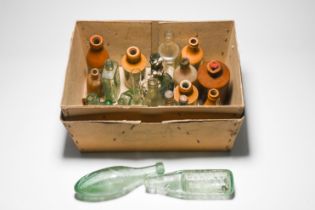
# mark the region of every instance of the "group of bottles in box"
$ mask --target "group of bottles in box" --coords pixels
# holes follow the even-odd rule
[[[149,74],[146,74],[146,69],[148,62],[145,56],[137,46],[132,46],[127,49],[120,61],[120,64],[124,71],[124,83],[128,90],[121,93],[121,85],[118,62],[110,58],[108,51],[104,48],[104,38],[100,35],[92,35],[89,40],[90,48],[86,56],[88,68],[87,85],[87,95],[83,102],[88,105],[115,105],[113,104],[126,105],[168,106],[175,105],[213,105],[224,104],[227,91],[230,81],[230,71],[226,65],[221,61],[214,59],[204,61],[204,51],[197,37],[192,37],[187,40],[187,45],[183,47],[181,51],[179,45],[174,41],[172,32],[167,31],[165,35],[163,42],[159,45],[158,52],[151,54],[149,61],[151,69]]]

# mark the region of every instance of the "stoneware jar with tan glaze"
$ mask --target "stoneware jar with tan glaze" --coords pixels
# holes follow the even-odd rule
[[[100,70],[97,68],[92,68],[91,70],[90,68],[87,78],[87,92],[88,94],[93,93],[97,94],[100,98],[102,95],[102,88],[101,77]]]
[[[226,96],[228,89],[228,88],[230,81],[230,71],[226,65],[222,62],[217,60],[211,60],[211,61],[203,63],[199,68],[197,77],[199,85],[199,90],[202,95],[200,98],[206,98],[207,96],[208,90],[214,88],[220,91],[220,100],[223,104],[226,100],[225,96]]]
[[[190,64],[194,66],[197,70],[204,56],[204,52],[203,49],[199,46],[199,42],[198,38],[194,37],[191,37],[188,41],[188,45],[185,46],[182,50],[181,54],[182,58],[188,58],[190,62]]]
[[[125,54],[122,58],[121,60],[121,64],[124,70],[125,82],[125,84],[127,88],[138,87],[140,86],[140,82],[144,79],[145,75],[145,69],[147,64],[147,60],[146,58],[141,52],[139,48],[135,46],[132,46],[127,49]]]
[[[180,96],[182,95],[186,95],[188,99],[188,101],[187,105],[193,105],[197,104],[198,98],[198,89],[188,80],[182,80],[179,85],[174,89],[174,99],[178,104],[180,101]]]
[[[220,99],[219,101],[220,94],[218,90],[214,88],[212,90],[211,88],[208,92],[207,98],[204,104],[205,105],[215,105],[219,104]]]
[[[109,55],[107,51],[104,46],[104,38],[100,35],[95,34],[95,35],[90,36],[89,41],[90,47],[86,57],[87,63],[89,69],[96,68],[102,69],[105,62],[109,57]]]

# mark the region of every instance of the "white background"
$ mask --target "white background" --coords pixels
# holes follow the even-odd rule
[[[169,0],[151,1],[77,1],[32,1],[0,0],[0,178],[0,209],[108,209],[261,209],[315,209],[315,203],[314,124],[315,112],[314,84],[315,36],[315,10],[314,1],[309,0],[289,1],[252,1],[248,0],[232,1],[221,0],[213,1],[173,1]],[[235,19],[236,25],[244,84],[246,107],[246,121],[237,140],[234,150],[230,153],[154,153],[80,154],[74,147],[59,119],[61,98],[72,30],[77,19],[101,20],[116,19],[208,20]],[[226,201],[186,201],[158,195],[145,194],[143,186],[123,198],[101,203],[85,203],[74,199],[73,187],[78,178],[93,170],[114,165],[141,166],[152,164],[161,159],[165,164],[167,171],[198,168],[228,168],[234,172],[236,189],[235,199]]]

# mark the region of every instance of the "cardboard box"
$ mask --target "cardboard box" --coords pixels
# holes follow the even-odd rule
[[[75,26],[67,70],[61,107],[61,119],[80,151],[171,151],[228,150],[232,148],[237,135],[244,120],[244,103],[239,56],[237,48],[235,26],[233,21],[182,22],[150,21],[78,21]],[[95,33],[103,35],[105,39],[105,46],[113,59],[119,61],[129,46],[134,45],[139,47],[144,55],[149,57],[152,52],[156,52],[160,42],[164,39],[164,32],[170,29],[175,35],[175,40],[182,48],[191,36],[197,36],[205,53],[205,60],[218,59],[227,64],[231,72],[231,80],[228,97],[228,104],[216,106],[178,106],[172,107],[118,106],[82,105],[82,98],[86,94],[85,86],[86,82],[87,66],[85,57],[89,47],[88,38]]]

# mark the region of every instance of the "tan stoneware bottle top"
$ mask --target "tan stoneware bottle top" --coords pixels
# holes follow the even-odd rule
[[[95,68],[94,68],[90,70],[90,74],[93,80],[94,79],[95,80],[99,78],[100,73],[99,69]]]
[[[101,50],[103,48],[104,40],[102,36],[100,35],[95,34],[95,35],[90,36],[89,42],[90,46],[93,50]]]
[[[138,73],[144,70],[147,64],[147,60],[146,58],[141,52],[139,48],[135,46],[132,46],[127,49],[125,54],[122,59],[121,62],[122,67],[127,71],[131,73]]]
[[[95,34],[91,36],[90,35],[89,42],[90,47],[86,56],[87,64],[89,69],[95,68],[99,68],[102,71],[105,61],[109,58],[109,55],[107,51],[104,46],[104,39],[101,35]]]
[[[188,80],[182,80],[178,86],[174,89],[174,97],[175,101],[180,102],[180,96],[183,95],[187,96],[188,100],[188,105],[196,104],[197,103],[198,95],[199,93],[197,88]]]
[[[193,89],[192,83],[191,82],[187,80],[184,80],[180,82],[179,87],[179,92],[182,94],[186,95],[190,95],[192,93]]]
[[[182,54],[181,54],[183,58],[185,57],[189,59],[190,64],[198,68],[203,58],[204,54],[203,50],[199,45],[199,39],[196,37],[190,37],[188,41],[188,45],[185,46],[182,50]]]
[[[220,95],[219,91],[217,89],[213,88],[214,89],[210,89],[208,92],[207,99],[205,103],[203,104],[206,105],[216,105],[218,98],[219,100]]]

